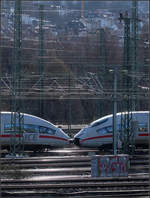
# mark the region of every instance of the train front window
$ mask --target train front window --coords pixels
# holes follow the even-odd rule
[[[112,126],[108,126],[97,130],[96,131],[101,134],[113,133],[113,127]],[[117,130],[119,127],[118,125]]]
[[[107,133],[107,129],[106,128],[102,128],[97,130],[96,130],[99,134],[103,135]]]
[[[106,127],[108,133],[112,133],[113,131],[113,130],[112,126],[107,126],[109,127]]]
[[[105,128],[107,129],[107,133],[113,133],[113,126],[109,126]],[[120,131],[120,125],[118,123],[116,126],[116,130],[119,131]]]
[[[53,134],[51,135],[55,134],[56,130],[49,128],[48,129],[48,134]]]
[[[40,127],[40,133],[45,134],[49,134],[54,135],[56,131],[55,129],[54,131],[54,129],[41,126]]]

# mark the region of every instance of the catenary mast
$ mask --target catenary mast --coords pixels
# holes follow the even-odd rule
[[[123,65],[126,72],[125,73],[125,77],[123,81],[124,84],[126,88],[126,93],[124,96],[125,111],[128,113],[122,115],[122,133],[121,138],[123,143],[122,148],[124,153],[134,152],[134,132],[132,129],[136,127],[132,126],[134,124],[132,118],[132,111],[136,111],[136,105],[137,101],[133,98],[133,94],[135,91],[136,84],[136,80],[134,77],[137,70],[137,24],[138,20],[137,11],[137,2],[138,1],[134,0],[132,2],[132,14],[129,18],[127,10],[124,16],[121,12],[119,20],[124,22],[124,61]]]
[[[12,75],[12,89],[11,118],[11,125],[12,135],[10,139],[10,153],[14,155],[14,157],[17,153],[22,154],[24,151],[24,139],[23,134],[24,118],[23,114],[20,113],[23,112],[23,100],[19,98],[21,98],[23,75],[22,56],[22,1],[20,0],[15,0],[15,4],[14,23],[14,43],[13,56]]]
[[[44,105],[43,96],[44,76],[43,77],[44,73],[43,57],[44,48],[43,41],[44,41],[43,34],[43,23],[44,17],[43,10],[44,6],[42,5],[40,5],[39,8],[40,15],[39,30],[39,70],[40,86],[40,92],[39,107],[40,117],[42,117],[43,119],[44,115]]]

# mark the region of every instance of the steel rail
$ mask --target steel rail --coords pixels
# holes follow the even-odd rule
[[[56,191],[54,192],[50,191],[42,192],[29,191],[18,192],[6,192],[8,191],[2,192],[2,197],[8,197],[12,196],[17,197],[20,195],[22,197],[40,197],[40,198],[44,196],[51,197],[49,196],[56,197],[60,198],[62,196],[69,196],[71,197],[80,196],[84,197],[89,196],[91,197],[92,196],[96,197],[94,196],[96,195],[105,197],[104,196],[118,197],[122,196],[131,197],[131,196],[135,198],[135,197],[144,196],[148,196],[149,194],[149,189],[136,189],[138,190],[130,189],[132,190],[126,189],[128,190],[107,190],[87,191],[71,192],[65,193],[67,192],[60,192]]]
[[[120,184],[120,181],[116,182],[109,182],[109,178],[107,182],[89,183],[84,183],[80,182],[76,183],[58,184],[30,184],[31,185],[25,184],[20,184],[22,185],[16,184],[2,184],[1,186],[2,190],[7,190],[21,189],[25,190],[30,189],[49,189],[66,188],[82,188],[82,189],[90,187],[95,188],[100,187],[104,188],[113,187],[136,187],[138,188],[142,186],[143,187],[149,187],[149,183],[146,181],[131,181],[124,182],[123,180]],[[38,182],[40,183],[40,181]]]

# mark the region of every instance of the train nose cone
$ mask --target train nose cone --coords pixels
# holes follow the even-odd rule
[[[80,145],[80,139],[78,138],[74,138],[73,143],[78,146]]]

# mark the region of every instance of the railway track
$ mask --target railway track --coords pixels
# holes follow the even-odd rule
[[[91,154],[98,152],[97,150],[84,150],[76,148],[71,149],[67,148],[64,152],[58,150],[47,152],[47,154],[43,153],[46,156],[36,156],[28,157],[19,159],[12,160],[5,158],[1,158],[1,164],[11,168],[6,171],[0,171],[3,172],[3,176],[1,180],[1,197],[7,197],[5,198],[14,197],[55,197],[59,198],[61,196],[69,198],[70,197],[96,197],[131,197],[146,198],[150,195],[149,188],[149,157],[148,152],[142,152],[145,154],[142,154],[130,156],[130,164],[129,173],[128,177],[107,177],[91,178]],[[8,176],[16,172],[19,176],[13,179]],[[15,167],[15,170],[12,169]]]

